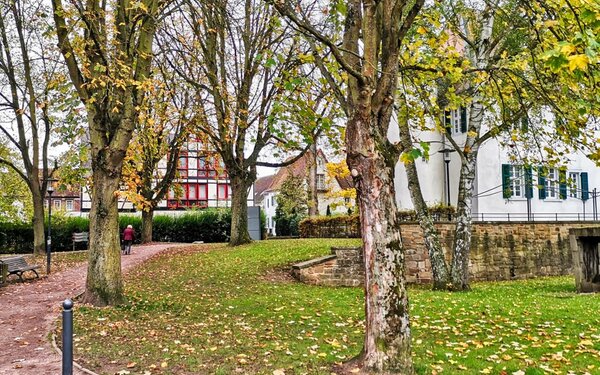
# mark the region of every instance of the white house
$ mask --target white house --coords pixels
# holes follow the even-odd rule
[[[272,235],[276,235],[276,224],[274,220],[277,206],[277,202],[276,197],[283,183],[290,174],[296,176],[302,176],[307,177],[310,164],[314,154],[309,151],[301,158],[291,165],[287,167],[280,168],[276,174],[259,178],[254,185],[254,199],[255,205],[260,206],[266,215],[267,221],[267,232]],[[328,178],[326,170],[327,159],[322,151],[318,149],[317,154],[317,188],[318,210],[320,215],[325,215],[328,209],[333,214],[344,214],[348,212],[348,206],[354,206],[354,202],[346,198],[337,198],[332,196],[335,192],[352,187],[352,183],[350,178]]]
[[[512,147],[503,145],[498,139],[491,138],[481,146],[478,155],[472,212],[474,220],[592,220],[598,217],[596,201],[596,188],[600,187],[600,170],[595,163],[580,152],[572,153],[566,157],[563,165],[551,167],[547,165],[524,166],[524,163],[511,158]],[[428,160],[423,159],[415,160],[424,197],[428,205],[445,204],[456,206],[457,200],[460,169],[460,159],[456,152],[443,152],[453,148],[445,138],[445,134],[434,132],[422,132],[415,137],[430,143],[430,156]],[[400,161],[396,168],[396,195],[400,209],[412,209],[413,206],[407,186],[404,165]],[[453,138],[460,146],[464,144],[466,129],[466,110],[451,111],[450,131]],[[397,139],[397,134],[389,133],[391,141]],[[541,116],[548,118],[553,117],[547,113]]]

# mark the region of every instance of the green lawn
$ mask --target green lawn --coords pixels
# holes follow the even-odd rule
[[[362,290],[357,288],[333,288],[309,286],[288,281],[281,270],[291,263],[326,254],[331,246],[357,244],[356,240],[318,240],[265,241],[234,249],[219,245],[209,245],[175,252],[150,261],[129,274],[126,281],[129,304],[114,308],[77,307],[75,355],[78,361],[93,369],[102,368],[103,373],[142,374],[271,374],[280,368],[287,374],[330,374],[331,364],[351,358],[360,351],[364,331]],[[516,374],[575,373],[600,374],[600,296],[575,294],[572,278],[563,277],[514,282],[475,284],[472,292],[451,294],[429,291],[419,286],[410,289],[414,361],[419,374],[473,374]]]

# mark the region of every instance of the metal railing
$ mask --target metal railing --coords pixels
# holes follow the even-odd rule
[[[598,221],[599,219],[598,214],[590,213],[572,213],[557,212],[553,213],[478,213],[472,213],[472,219],[474,222],[495,221],[558,221]],[[451,220],[455,220],[453,216]]]

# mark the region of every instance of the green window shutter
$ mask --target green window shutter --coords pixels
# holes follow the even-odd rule
[[[532,167],[530,166],[526,166],[525,169],[525,189],[526,198],[532,198],[533,196],[533,182]]]
[[[460,129],[461,133],[466,133],[467,131],[467,117],[468,119],[467,108],[462,106],[460,108]]]
[[[527,132],[528,130],[528,117],[525,116],[521,118],[521,131],[523,132]]]
[[[511,183],[511,166],[507,164],[502,164],[502,176],[503,198],[506,199],[510,198],[512,196]]]
[[[582,196],[582,200],[585,201],[589,199],[589,195],[588,178],[588,173],[583,171],[580,175],[581,181]]]
[[[451,134],[452,127],[451,122],[451,111],[447,110],[445,110],[444,113],[444,123],[445,129],[447,134]]]
[[[566,199],[567,197],[567,188],[566,173],[566,169],[562,168],[560,169],[559,170],[559,195],[560,199]]]
[[[545,177],[546,171],[544,167],[539,166],[537,169],[538,169],[538,185],[539,199],[544,199],[546,198],[546,194],[545,183],[546,179]]]

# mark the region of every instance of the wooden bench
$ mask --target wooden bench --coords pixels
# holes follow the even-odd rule
[[[14,274],[18,276],[23,283],[23,274],[27,271],[31,271],[35,273],[35,274],[39,279],[39,275],[36,270],[41,267],[38,265],[29,265],[26,261],[24,257],[14,257],[8,258],[0,259],[0,263],[6,265],[8,270],[8,275]],[[3,280],[4,282],[7,280]]]
[[[89,241],[89,233],[87,232],[76,232],[72,234],[73,247],[73,251],[77,250],[76,249],[76,243],[79,242],[85,242],[87,248]]]

